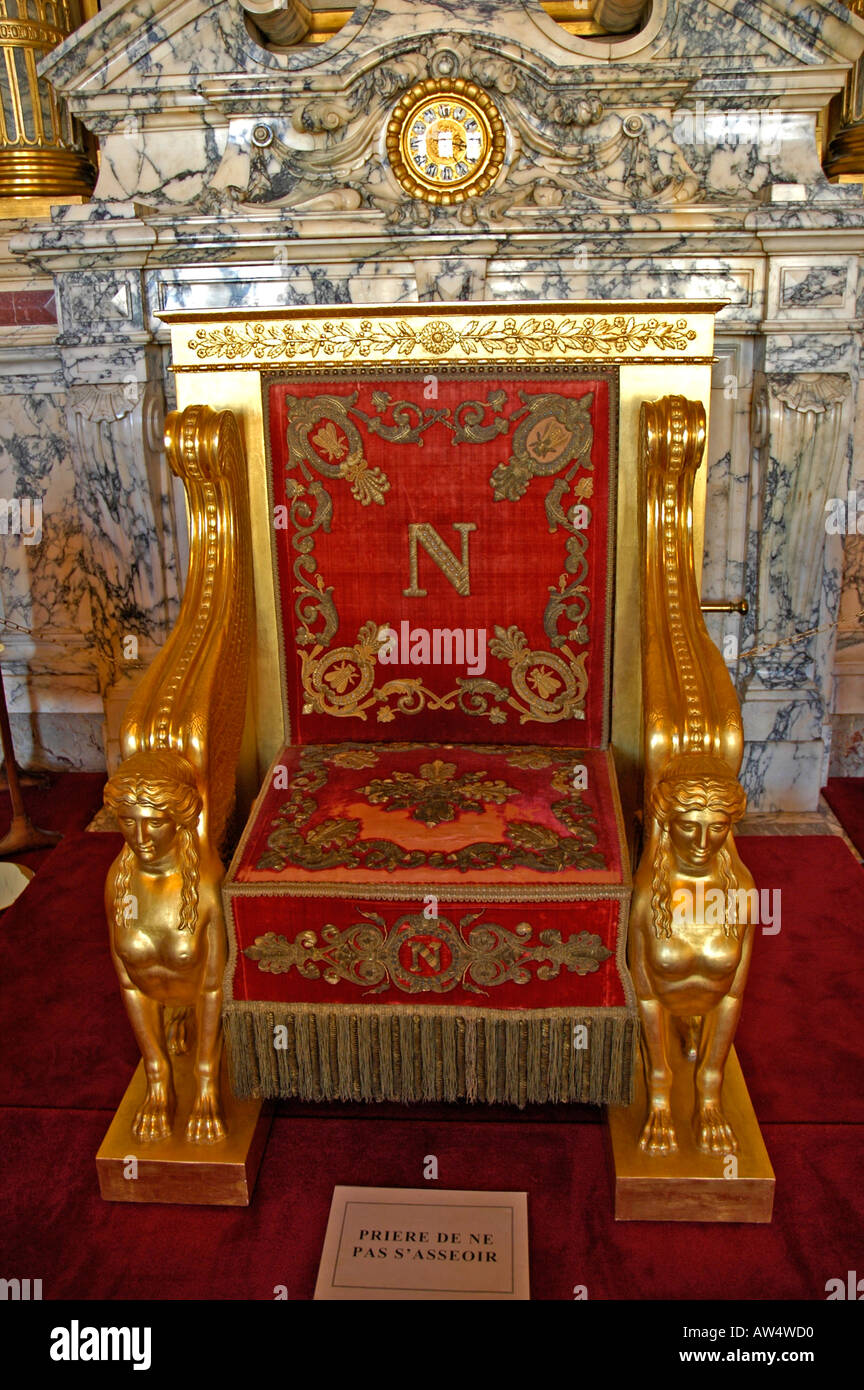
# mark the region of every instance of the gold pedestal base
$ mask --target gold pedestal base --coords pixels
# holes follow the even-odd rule
[[[639,1138],[648,1114],[643,1069],[637,1065],[634,1102],[628,1107],[611,1107],[606,1110],[615,1170],[615,1220],[770,1223],[772,1214],[775,1178],[734,1049],[727,1063],[722,1099],[723,1110],[738,1139],[737,1168],[726,1158],[709,1156],[696,1146],[690,1125],[694,1102],[693,1076],[694,1064],[682,1057],[675,1065],[672,1102],[677,1128],[678,1150],[673,1155],[649,1155],[639,1148]]]
[[[146,1087],[143,1063],[139,1065],[96,1156],[101,1197],[109,1201],[238,1206],[248,1206],[251,1198],[271,1124],[273,1108],[258,1101],[240,1101],[232,1096],[223,1062],[223,1100],[228,1133],[225,1139],[213,1144],[191,1144],[184,1139],[185,1125],[191,1108],[193,1084],[191,1055],[174,1058],[178,1106],[174,1136],[165,1140],[143,1143],[133,1138],[131,1127],[134,1116],[142,1103]]]

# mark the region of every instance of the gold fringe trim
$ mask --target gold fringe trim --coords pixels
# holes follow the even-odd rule
[[[638,1047],[638,1018],[623,1011],[527,1016],[464,1016],[368,1009],[356,1012],[281,1003],[247,1006],[236,1002],[225,1005],[224,1018],[226,1048],[234,1094],[240,1098],[295,1097],[312,1101],[483,1102],[523,1106],[548,1102],[626,1105],[631,1102]],[[588,1046],[574,1047],[575,1026],[585,1026]]]

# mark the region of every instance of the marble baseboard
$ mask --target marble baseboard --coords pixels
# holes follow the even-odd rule
[[[101,714],[37,713],[17,713],[11,712],[10,721],[17,762],[24,768],[34,770],[105,772],[106,766],[104,742],[104,718]]]
[[[736,836],[801,836],[826,835],[841,838],[858,862],[864,862],[860,853],[847,834],[824,798],[820,797],[817,808],[813,812],[757,813],[746,815],[736,828]]]

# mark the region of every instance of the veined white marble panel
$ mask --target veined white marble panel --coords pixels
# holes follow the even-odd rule
[[[42,507],[41,540],[28,546],[21,536],[5,538],[0,566],[0,597],[6,618],[23,627],[36,629],[40,634],[52,630],[69,631],[89,626],[88,588],[81,560],[82,542],[75,498],[76,484],[62,398],[26,392],[11,394],[7,379],[0,421],[0,489],[4,498],[26,498]]]
[[[789,741],[806,743],[821,739],[823,716],[822,703],[815,682],[794,691],[787,687],[772,688],[763,684],[764,677],[773,675],[771,669],[766,667],[756,678],[748,682],[743,691],[742,708],[745,738],[749,742],[755,744]]]
[[[287,264],[276,249],[273,264],[236,265],[189,269],[164,269],[151,274],[152,294],[156,302],[155,311],[189,308],[195,309],[258,308],[305,304],[393,303],[416,298],[416,286],[412,264],[357,260],[353,263]]]
[[[745,748],[741,779],[748,796],[748,810],[752,812],[781,811],[808,811],[817,806],[821,787],[824,783],[823,770],[825,747],[821,739],[810,742],[788,742],[778,739],[769,743],[748,743]]]
[[[768,372],[799,373],[818,371],[854,371],[857,367],[860,348],[857,334],[850,331],[815,331],[802,327],[801,332],[772,331],[764,339],[764,369]]]
[[[822,255],[810,253],[787,257],[773,256],[769,264],[766,319],[787,326],[796,321],[804,325],[827,322],[833,327],[856,316],[859,272],[857,256]]]
[[[769,315],[778,314],[781,309],[791,315],[812,316],[813,310],[840,310],[838,317],[847,318],[854,314],[858,273],[857,259],[849,257],[835,264],[832,259],[818,260],[814,257],[810,263],[799,260],[781,264],[778,257],[773,260],[771,269],[778,279],[776,302],[769,291]]]
[[[760,294],[762,263],[754,257],[743,263],[696,257],[686,258],[652,253],[649,259],[635,256],[604,260],[594,255],[588,243],[576,248],[572,256],[531,260],[497,257],[490,261],[487,276],[489,298],[506,300],[531,299],[608,299],[617,297],[635,299],[729,299],[733,306],[728,313],[738,322],[757,324],[762,316]]]
[[[710,427],[706,451],[707,475],[704,552],[701,593],[704,600],[735,601],[747,597],[746,572],[748,541],[747,521],[750,501],[750,415],[752,399],[753,340],[715,338],[715,365],[713,370]],[[737,682],[744,624],[741,614],[706,614],[706,627],[723,655],[733,680]]]
[[[10,721],[17,762],[26,768],[94,772],[105,771],[104,714],[69,709],[60,714],[54,713],[35,715],[10,713]]]

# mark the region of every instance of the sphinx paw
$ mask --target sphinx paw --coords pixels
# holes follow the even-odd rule
[[[190,1143],[212,1143],[223,1139],[227,1132],[219,1096],[215,1087],[208,1083],[200,1087],[191,1111],[186,1129],[186,1138]]]
[[[677,1141],[670,1111],[668,1105],[651,1104],[648,1117],[640,1138],[640,1148],[649,1153],[656,1154],[671,1153],[677,1151]]]
[[[172,1132],[175,1109],[175,1101],[172,1089],[164,1081],[148,1082],[148,1090],[143,1104],[136,1114],[132,1126],[132,1131],[135,1138],[142,1142],[148,1142],[169,1138]]]
[[[716,1102],[705,1102],[697,1106],[694,1129],[696,1142],[700,1150],[717,1155],[723,1155],[737,1152],[739,1147],[735,1134],[726,1120],[720,1107]]]

